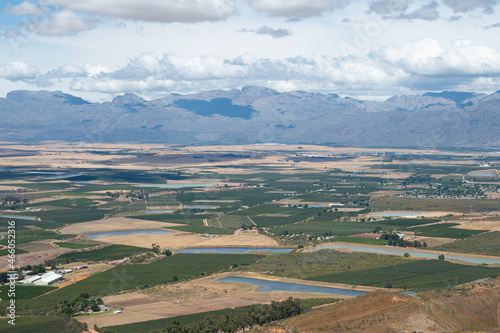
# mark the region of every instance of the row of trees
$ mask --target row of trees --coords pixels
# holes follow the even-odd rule
[[[104,305],[102,298],[91,298],[88,293],[82,293],[81,295],[74,298],[70,301],[65,300],[65,301],[59,303],[55,306],[54,311],[57,314],[61,314],[69,316],[73,316],[82,313],[92,312],[96,312],[100,311],[99,305]]]
[[[237,332],[249,327],[256,325],[261,325],[278,320],[285,319],[297,315],[301,313],[300,301],[291,297],[286,300],[281,302],[273,301],[269,304],[249,307],[235,312],[226,314],[217,318],[209,316],[202,322],[195,324],[187,324],[183,325],[178,321],[167,327],[163,332],[172,333],[202,333],[200,332],[212,333],[223,332],[228,333]]]
[[[388,240],[388,245],[391,246],[406,247],[423,248],[427,248],[427,243],[425,242],[421,243],[420,241],[415,240],[413,241],[405,240],[402,238],[400,238],[398,234],[394,233],[388,233],[386,232],[381,235],[379,239],[384,239]]]

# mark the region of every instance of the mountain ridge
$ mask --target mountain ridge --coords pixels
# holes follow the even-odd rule
[[[0,114],[3,120],[0,124],[0,141],[37,141],[52,140],[106,142],[122,142],[126,141],[194,144],[213,143],[329,143],[367,146],[457,147],[500,146],[500,91],[490,94],[449,91],[410,95],[394,96],[381,102],[339,96],[335,94],[325,94],[296,91],[281,93],[270,88],[250,86],[241,89],[221,90],[212,90],[191,94],[169,94],[161,98],[149,101],[131,93],[118,96],[109,102],[93,103],[76,96],[57,91],[10,91],[5,98],[0,98]]]

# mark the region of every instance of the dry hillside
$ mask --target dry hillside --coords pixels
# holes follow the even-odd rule
[[[500,332],[500,277],[487,281],[464,285],[450,290],[421,292],[418,296],[410,296],[385,292],[375,292],[328,306],[300,315],[274,327],[261,328],[260,332],[406,332]]]

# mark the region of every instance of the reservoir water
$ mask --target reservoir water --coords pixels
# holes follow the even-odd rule
[[[36,217],[22,216],[18,216],[4,215],[0,216],[0,217],[5,218],[12,219],[16,219],[29,220],[36,221],[37,219]]]
[[[314,286],[296,283],[283,282],[260,279],[241,277],[236,276],[232,277],[228,277],[217,280],[219,282],[227,282],[246,283],[261,286],[257,291],[261,292],[280,291],[312,292],[321,293],[325,293],[338,295],[351,296],[357,296],[365,294],[367,292],[348,289],[333,288],[329,287]]]
[[[316,251],[324,249],[338,249],[342,248],[347,249],[354,251],[361,252],[367,252],[387,254],[394,254],[403,256],[406,251],[413,257],[425,258],[434,259],[438,259],[439,253],[425,252],[421,251],[413,250],[406,248],[402,250],[394,248],[384,247],[373,247],[361,246],[345,244],[331,244],[329,245],[320,246],[310,251]],[[500,256],[498,259],[494,259],[477,257],[465,256],[454,254],[445,254],[445,259],[454,259],[476,264],[500,264]]]
[[[404,212],[401,211],[397,212],[384,212],[369,214],[369,216],[374,217],[413,217],[424,216],[428,213],[424,212]]]
[[[237,200],[194,200],[193,203],[230,203],[237,202]]]
[[[211,187],[214,185],[212,184],[147,184],[143,185],[135,185],[135,187],[143,187],[147,188],[151,187],[170,188],[179,188],[198,187]]]
[[[177,251],[177,253],[214,253],[225,254],[236,253],[243,254],[256,251],[261,252],[285,253],[294,250],[291,248],[276,248],[254,247],[245,248],[241,247],[202,247],[200,248],[190,248]]]
[[[188,206],[184,206],[184,208],[189,209],[217,209],[217,206],[212,206],[196,205],[186,205]]]
[[[173,213],[173,210],[148,210],[144,212],[148,214],[152,214],[169,213]]]
[[[85,234],[85,236],[90,237],[88,238],[94,239],[99,237],[114,236],[135,235],[136,234],[164,234],[173,233],[172,231],[162,230],[125,230],[123,231],[117,231],[107,232],[95,233]]]

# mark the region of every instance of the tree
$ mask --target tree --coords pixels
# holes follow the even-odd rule
[[[406,258],[410,257],[410,255],[407,251],[406,253],[405,251],[404,256]]]
[[[442,254],[441,253],[438,257],[439,260],[444,260],[445,258],[446,257]]]

